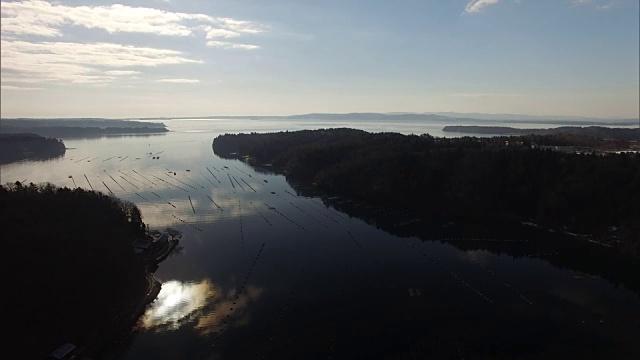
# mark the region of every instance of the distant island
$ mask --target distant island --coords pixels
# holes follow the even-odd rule
[[[68,138],[86,138],[107,136],[128,135],[142,135],[146,136],[163,134],[169,131],[162,122],[148,122],[128,120],[108,119],[0,119],[0,133],[10,134],[13,133],[32,133],[47,137]]]
[[[171,119],[175,120],[186,119],[241,119],[264,120],[303,120],[344,121],[422,121],[429,122],[437,121],[442,122],[459,123],[463,122],[468,123],[484,124],[491,123],[517,124],[521,123],[559,125],[584,126],[630,126],[639,124],[639,119],[635,118],[623,119],[614,119],[566,116],[536,116],[517,114],[492,114],[470,113],[440,112],[425,112],[421,113],[407,112],[373,113],[369,112],[356,112],[352,113],[315,113],[288,115],[210,115],[164,118],[166,117],[139,118],[136,120],[158,120]]]
[[[65,154],[66,148],[64,144],[61,140],[53,138],[46,138],[39,135],[27,133],[20,133],[16,134],[0,134],[0,164],[6,164],[17,161],[24,160],[41,160],[59,157]]]
[[[585,127],[571,126],[567,126],[555,128],[539,129],[524,129],[511,127],[489,126],[461,126],[445,126],[442,131],[449,132],[476,134],[505,135],[527,135],[531,134],[542,135],[574,135],[599,139],[610,139],[631,140],[640,141],[640,128],[614,128],[598,126],[589,126]]]
[[[314,185],[323,190],[360,199],[379,206],[418,211],[422,219],[469,219],[506,220],[516,223],[525,222],[559,232],[581,234],[586,239],[610,246],[627,255],[640,256],[640,159],[640,155],[628,153],[601,155],[589,151],[581,154],[558,151],[538,144],[570,145],[576,140],[576,136],[556,135],[539,135],[483,138],[437,138],[427,135],[420,136],[391,133],[371,133],[350,129],[324,129],[266,134],[227,134],[216,137],[212,145],[215,153],[226,158],[241,158],[256,166],[268,167],[285,173],[288,179]],[[588,138],[577,137],[589,143]]]
[[[28,359],[43,359],[63,344],[70,343],[79,351],[85,350],[83,356],[93,357],[122,334],[126,334],[144,310],[145,306],[157,296],[161,286],[149,273],[149,260],[135,253],[132,243],[147,238],[147,228],[137,207],[132,203],[97,192],[80,189],[58,188],[51,184],[25,185],[18,182],[0,187],[0,213],[3,223],[3,265],[7,272],[5,287],[5,315],[2,322],[7,328],[8,337],[5,342],[10,344],[16,357]]]

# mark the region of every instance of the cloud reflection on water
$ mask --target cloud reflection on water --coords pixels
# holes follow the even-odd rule
[[[256,300],[262,293],[263,289],[252,286],[248,286],[242,294],[236,297],[235,290],[224,291],[221,287],[214,284],[207,278],[199,282],[181,282],[176,280],[168,281],[162,284],[162,289],[157,298],[147,310],[142,318],[142,326],[145,330],[166,331],[173,331],[188,324],[193,324],[196,331],[202,335],[207,335],[215,331],[222,330],[227,324],[242,325],[249,323],[249,315],[244,311],[249,303]]]

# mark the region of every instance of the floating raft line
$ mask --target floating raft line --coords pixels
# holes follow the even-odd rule
[[[188,198],[191,206],[194,213],[196,213],[196,212],[195,210],[191,199],[189,195]]]
[[[77,163],[87,159],[91,157],[90,156],[86,156],[88,157],[85,157],[76,161],[73,162],[76,163]]]
[[[258,261],[264,249],[265,243],[263,243],[258,253],[253,260],[250,267],[243,280],[241,284],[239,290],[236,284],[236,295],[233,299],[232,304],[229,309],[229,313],[225,316],[223,321],[218,325],[218,329],[214,335],[214,339],[216,340],[223,328],[227,326],[227,321],[230,317],[235,307],[239,300],[239,298],[242,293],[248,285],[248,281],[251,276]]]
[[[309,229],[308,231],[307,229],[296,222],[292,220],[280,212],[274,207],[270,206],[269,205],[265,203],[265,204],[268,208],[269,209],[275,212],[287,220],[300,228],[304,231],[308,233],[309,233]]]
[[[242,178],[241,179],[249,188],[255,192],[258,192],[250,185]]]
[[[128,183],[138,190],[140,190],[140,188],[125,178],[124,176],[120,175],[121,178]]]
[[[126,156],[120,160],[118,161],[121,162],[128,158],[129,156],[128,155]]]
[[[172,175],[166,175],[173,179],[191,188],[195,190],[196,190],[198,189],[194,187],[176,178],[171,176]]]
[[[122,190],[126,192],[126,189],[123,188],[110,174],[105,171],[107,170],[103,170],[118,186],[122,188]]]
[[[158,205],[150,201],[146,198],[136,192],[135,194],[144,200],[150,203],[156,207],[159,208]]]
[[[156,184],[150,180],[148,179],[143,175],[137,172],[136,170],[131,170],[135,173],[141,177],[155,186],[157,186],[157,184]]]
[[[229,179],[233,188],[235,188],[235,185],[233,184],[233,180],[232,180],[230,175],[227,173]]]
[[[262,217],[270,226],[273,226],[267,219],[261,211],[251,202],[249,202],[253,207]]]
[[[271,336],[269,337],[269,341],[264,351],[262,358],[263,359],[267,358],[270,355],[273,348],[274,339],[276,338],[280,331],[281,326],[288,313],[291,306],[294,298],[297,293],[299,288],[302,281],[302,277],[305,271],[304,265],[300,271],[300,277],[296,280],[291,289],[287,295],[286,301],[281,309],[274,325],[272,328]]]
[[[164,182],[165,183],[175,187],[186,192],[188,192],[189,191],[179,186],[169,182],[154,175],[153,176],[159,180]]]
[[[359,242],[357,240],[352,234],[350,231],[347,231],[347,232],[351,239],[355,242],[356,246],[362,250],[363,250],[363,248]]]
[[[236,166],[234,166],[235,168],[244,174],[250,177],[252,177],[251,175],[242,170]]]
[[[74,176],[69,176],[72,180],[75,188],[77,188],[77,186],[73,177]],[[26,179],[25,180],[26,182]]]
[[[320,224],[324,227],[328,229],[330,228],[330,227],[319,220],[315,218],[315,217],[303,210],[292,202],[282,197],[276,193],[275,195],[286,201],[301,212],[302,213],[308,216]]]
[[[99,179],[107,189],[108,190],[110,194],[115,196],[115,195],[111,190],[102,179],[99,178],[99,175],[98,177]]]
[[[242,218],[242,210],[240,200],[238,200],[239,214],[240,231],[241,243],[244,243],[243,223]]]
[[[241,185],[235,177],[234,175],[233,178],[235,181],[243,191],[245,191],[244,187]]]
[[[204,178],[216,188],[217,188],[217,187],[213,181],[212,181],[208,178],[201,172],[199,172]]]
[[[90,187],[93,192],[94,190],[91,184],[88,179],[87,175],[85,174],[83,174]]]
[[[113,156],[109,158],[103,160],[102,162],[105,162],[112,159],[116,157],[117,156]]]
[[[119,170],[117,171],[123,175],[121,176],[124,176],[128,178],[136,181],[141,184],[146,186],[148,184],[146,184],[140,180],[134,177]]]
[[[209,196],[207,196],[216,207],[221,211],[223,211],[223,209]]]
[[[211,171],[208,167],[206,167],[209,172],[214,178],[215,179],[219,182],[217,183],[221,183],[221,182]]]
[[[171,216],[175,218],[185,224],[197,230],[202,232],[203,230],[192,224],[179,218],[172,214]]]
[[[453,272],[446,267],[438,261],[413,245],[408,242],[406,244],[422,255],[424,257],[430,260],[430,262],[441,269],[447,273],[453,278],[464,285],[483,299],[489,303],[493,303],[493,301],[483,293],[478,290],[470,284]]]

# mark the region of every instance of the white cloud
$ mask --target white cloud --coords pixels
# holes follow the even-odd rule
[[[264,31],[265,26],[251,21],[241,20],[225,17],[214,17],[206,14],[192,13],[170,12],[152,8],[127,6],[118,4],[107,6],[70,6],[50,3],[45,1],[30,0],[18,2],[2,2],[2,35],[34,35],[48,37],[58,37],[63,36],[60,28],[64,25],[71,25],[80,26],[91,29],[100,29],[110,33],[126,32],[131,33],[141,33],[170,36],[191,36],[197,31],[205,29],[207,39],[218,37],[237,37],[241,34],[256,34]]]
[[[480,12],[487,6],[495,4],[499,2],[499,0],[472,0],[466,5],[465,9],[465,13],[469,14],[478,13]]]
[[[234,43],[219,41],[208,41],[206,46],[225,49],[236,49],[249,50],[258,49],[259,47],[260,46],[248,44],[242,44]]]
[[[123,76],[128,75],[139,74],[140,72],[141,71],[123,70],[110,70],[103,72],[107,75],[114,76]]]
[[[46,42],[34,43],[23,41],[3,40],[0,51],[1,57],[2,83],[15,82],[35,83],[52,81],[67,83],[101,83],[113,81],[115,77],[127,74],[132,70],[107,70],[111,68],[144,67],[153,67],[161,65],[196,63],[202,63],[202,61],[188,58],[178,51],[145,47],[138,47],[109,43],[97,43],[85,44],[65,42]],[[126,71],[127,73],[111,73],[107,71]]]
[[[158,82],[175,83],[185,83],[183,84],[199,83],[200,81],[201,80],[194,79],[174,78],[168,78],[164,79],[157,80]]]
[[[204,29],[206,32],[206,39],[210,39],[222,37],[223,38],[232,38],[239,37],[240,33],[233,31],[225,29],[218,28],[214,28],[210,26],[206,26]]]

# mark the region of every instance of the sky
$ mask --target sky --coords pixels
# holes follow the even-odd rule
[[[640,0],[283,0],[147,0],[123,2],[77,1],[1,1],[1,117],[95,117],[118,118],[233,115],[286,115],[307,113],[388,112],[465,112],[576,116],[608,118],[636,118],[640,116],[639,34]]]

